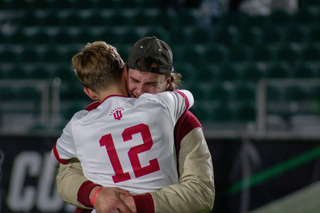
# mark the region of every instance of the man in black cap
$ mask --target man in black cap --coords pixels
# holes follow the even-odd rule
[[[179,183],[167,186],[163,188],[159,191],[147,193],[142,195],[124,195],[106,187],[101,190],[96,199],[95,205],[105,206],[116,205],[120,202],[124,202],[131,208],[133,212],[144,212],[148,213],[159,212],[190,212],[194,213],[201,212],[209,212],[213,206],[215,195],[213,169],[211,156],[203,133],[201,124],[197,119],[190,111],[186,111],[181,117],[177,123],[174,130],[175,145],[177,168],[179,176]],[[180,74],[174,72],[172,51],[168,44],[161,40],[155,37],[145,37],[136,42],[130,51],[127,64],[128,72],[128,92],[131,97],[138,97],[144,93],[156,93],[168,90],[175,90],[179,86],[181,78]],[[100,186],[86,179],[82,173],[81,167],[80,163],[73,163],[61,167],[57,180],[59,193],[63,200],[83,208],[92,208],[89,199],[90,194]],[[78,208],[76,212],[87,212]]]

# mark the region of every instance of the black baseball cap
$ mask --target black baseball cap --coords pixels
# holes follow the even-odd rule
[[[135,69],[137,69],[137,61],[141,58],[146,57],[150,57],[156,60],[157,64],[157,68],[151,68],[147,71],[155,73],[167,75],[172,73],[174,70],[172,63],[173,65],[173,56],[172,51],[168,44],[154,36],[150,37],[145,37],[136,42],[131,49],[129,53],[128,62],[127,61],[128,68]]]

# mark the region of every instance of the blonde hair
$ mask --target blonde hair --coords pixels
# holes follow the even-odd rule
[[[74,55],[72,59],[72,65],[77,76],[81,83],[86,87],[97,93],[103,89],[107,89],[111,85],[116,83],[120,83],[123,71],[124,63],[118,52],[116,48],[110,45],[103,41],[98,41],[91,43],[87,43],[82,50],[82,51]]]

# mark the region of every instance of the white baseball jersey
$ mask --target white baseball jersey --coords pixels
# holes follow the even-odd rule
[[[51,157],[56,162],[65,163],[72,158],[78,158],[83,168],[84,175],[93,182],[108,187],[114,186],[123,188],[129,191],[133,194],[139,194],[158,190],[165,186],[178,183],[177,165],[175,156],[173,131],[176,123],[179,118],[186,110],[192,106],[194,101],[191,93],[186,90],[180,90],[173,92],[164,92],[156,94],[143,94],[138,99],[119,96],[109,96],[102,103],[90,110],[83,110],[76,113],[64,129],[62,135],[57,141],[52,151]]]

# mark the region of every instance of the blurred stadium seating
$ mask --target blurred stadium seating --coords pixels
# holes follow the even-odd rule
[[[0,73],[1,79],[41,79],[46,80],[58,77],[62,78],[61,93],[61,113],[75,111],[90,101],[83,95],[82,91],[73,74],[70,61],[73,54],[81,49],[84,44],[96,40],[104,40],[116,46],[123,57],[125,61],[131,45],[141,37],[154,35],[166,41],[173,49],[175,70],[183,74],[183,87],[189,89],[194,93],[197,103],[193,110],[202,123],[207,126],[217,123],[225,122],[241,124],[245,127],[248,122],[256,121],[256,83],[263,79],[285,79],[289,78],[300,79],[319,78],[320,74],[320,5],[319,1],[307,0],[296,13],[290,14],[280,10],[273,11],[270,16],[253,16],[239,12],[226,12],[220,16],[213,19],[212,29],[203,29],[196,14],[196,9],[184,9],[177,13],[170,11],[160,11],[154,1],[142,0],[113,0],[109,1],[97,0],[93,1],[79,0],[0,0],[0,14],[3,18],[1,25],[2,29],[0,33]],[[302,100],[309,95],[301,88],[291,88],[285,94],[285,98]],[[269,98],[275,99],[279,91],[275,86],[268,94]],[[7,87],[0,93],[3,100],[11,93]],[[72,100],[80,100],[82,104],[77,101]]]

